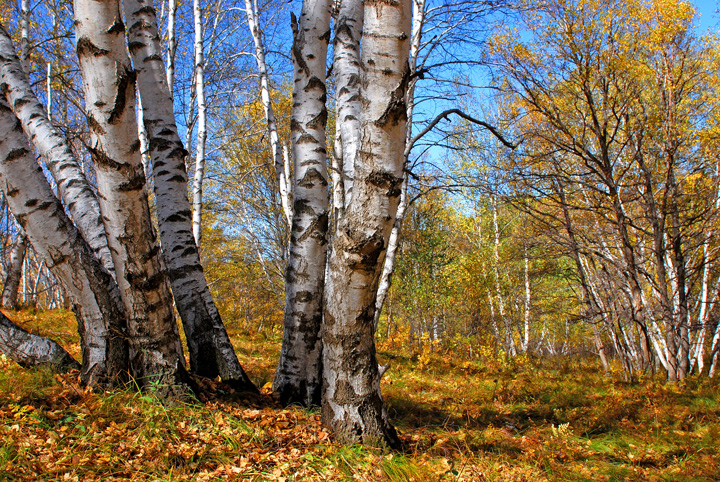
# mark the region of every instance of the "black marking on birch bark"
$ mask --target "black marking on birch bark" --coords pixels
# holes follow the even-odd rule
[[[38,199],[29,199],[24,203],[25,207],[33,207],[39,203]]]
[[[127,281],[136,289],[143,292],[149,292],[158,289],[167,277],[166,273],[164,271],[160,271],[149,277],[142,275],[134,275],[128,272],[126,276]]]
[[[16,99],[14,103],[13,102],[13,107],[16,111],[20,109],[22,107],[26,105],[31,103],[31,101],[30,100],[23,97],[19,97],[21,98]]]
[[[351,270],[361,270],[369,273],[374,271],[379,259],[385,248],[385,243],[382,234],[378,233],[366,234],[361,231],[352,229],[347,229],[344,234],[338,240],[338,248],[350,255],[347,263]]]
[[[317,216],[305,230],[297,239],[298,243],[302,242],[311,237],[319,241],[321,245],[325,245],[327,242],[328,214],[326,212]]]
[[[113,124],[119,120],[125,111],[127,100],[127,98],[132,91],[134,94],[134,86],[136,78],[136,71],[127,69],[123,66],[118,75],[116,95],[111,113],[108,118],[108,123]]]
[[[115,18],[115,22],[113,24],[106,32],[109,34],[124,34],[125,32],[125,27],[120,16],[119,16]]]
[[[76,52],[79,59],[86,55],[92,55],[98,57],[108,55],[110,51],[95,46],[89,38],[83,36],[77,41]]]
[[[407,88],[409,82],[410,72],[409,65],[406,63],[401,80],[397,87],[392,92],[384,113],[375,121],[375,125],[379,127],[383,127],[390,123],[397,126],[400,122],[407,122],[407,105],[405,99]]]
[[[118,171],[122,171],[127,170],[128,166],[125,164],[120,163],[112,159],[101,149],[96,149],[89,146],[87,147],[96,166],[114,170]]]
[[[128,43],[128,48],[130,52],[135,56],[136,52],[146,47],[145,43],[140,41],[132,41]]]
[[[155,137],[164,136],[173,136],[177,135],[177,131],[167,126],[164,126],[155,136]]]
[[[310,76],[311,73],[309,67],[305,61],[302,54],[302,49],[305,43],[304,35],[298,28],[297,18],[294,13],[291,12],[291,25],[293,36],[292,55],[298,67],[304,72],[306,76]]]
[[[333,43],[336,45],[342,43],[346,47],[348,47],[356,51],[358,44],[353,36],[352,29],[349,24],[352,20],[354,23],[354,19],[350,19],[346,16],[343,16],[337,23],[336,29],[335,38]]]
[[[170,269],[167,274],[169,279],[172,281],[186,277],[190,274],[200,271],[202,271],[202,267],[196,263],[191,264],[186,264],[179,268],[175,269]]]
[[[142,14],[147,15],[156,16],[156,11],[153,6],[149,5],[146,5],[135,12],[134,15],[140,15]]]
[[[24,148],[16,148],[18,149],[13,149],[9,151],[5,158],[4,162],[10,162],[23,157],[29,154],[28,150]]]
[[[387,189],[386,195],[390,197],[395,197],[400,195],[400,186],[403,180],[403,177],[397,177],[386,171],[373,170],[364,180],[367,184],[375,186],[382,189]]]
[[[171,151],[168,155],[169,158],[178,159],[183,159],[189,155],[188,151],[181,145]],[[186,173],[184,163],[180,163],[176,169],[180,171],[184,174]]]
[[[141,143],[140,143],[139,139],[131,143],[130,147],[128,151],[130,153],[134,153],[140,151],[141,147]]]
[[[118,192],[129,192],[141,190],[144,186],[146,181],[143,173],[138,173],[127,181],[119,184],[117,188]]]
[[[317,144],[318,140],[313,136],[307,133],[303,133],[297,140],[296,143],[297,145],[306,143],[310,143]]]
[[[304,89],[305,93],[315,89],[319,89],[324,93],[326,93],[326,86],[324,82],[316,76],[312,76],[308,81]]]
[[[326,126],[328,113],[326,108],[323,108],[319,114],[312,119],[306,123],[306,128],[317,130],[324,130]]]
[[[158,54],[153,54],[143,59],[143,62],[159,61],[163,61],[163,58]]]
[[[182,210],[184,211],[179,211],[166,218],[166,221],[171,222],[180,222],[190,218],[191,214],[192,213],[188,210]],[[180,248],[183,248],[180,246],[176,246],[173,250]]]
[[[175,182],[183,184],[187,184],[187,177],[179,174],[167,179],[167,182]]]
[[[323,187],[328,185],[327,179],[315,168],[309,168],[306,172],[302,179],[298,181],[297,185],[308,188],[313,188],[318,182]]]
[[[94,117],[91,113],[87,113],[87,123],[91,130],[99,135],[104,135],[106,132],[104,128],[101,125]]]

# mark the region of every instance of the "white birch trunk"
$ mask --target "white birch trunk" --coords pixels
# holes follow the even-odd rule
[[[346,207],[350,204],[356,163],[361,141],[361,115],[362,107],[360,94],[361,72],[360,43],[363,30],[364,15],[363,10],[363,3],[355,0],[341,0],[335,24],[335,34],[333,47],[334,53],[334,68],[335,72],[337,116],[336,129],[339,135],[341,148],[341,155],[338,159],[338,167],[341,172],[335,173],[344,191],[342,197],[343,206],[336,206],[337,212],[341,217]]]
[[[285,175],[285,166],[282,147],[280,143],[276,121],[270,95],[269,78],[265,55],[266,49],[263,42],[260,27],[257,0],[245,0],[246,14],[249,29],[254,42],[255,50],[255,57],[258,68],[261,99],[264,109],[268,132],[270,147],[273,158],[282,209],[288,226],[292,226],[292,212],[290,187],[288,181],[289,177]]]
[[[274,378],[273,389],[280,397],[282,403],[298,403],[302,405],[318,405],[320,400],[322,382],[321,375],[321,350],[320,328],[323,318],[323,293],[326,263],[328,220],[328,192],[326,138],[325,131],[327,118],[326,101],[326,59],[330,30],[330,2],[326,0],[305,0],[299,22],[293,17],[294,38],[292,52],[295,77],[291,131],[294,164],[293,217],[286,273],[284,333],[280,361]]]
[[[403,180],[401,186],[400,200],[398,206],[396,217],[389,239],[384,263],[379,283],[375,306],[374,321],[373,321],[376,332],[378,326],[383,307],[389,291],[395,266],[396,253],[400,243],[400,238],[402,223],[404,219],[407,206],[407,200],[408,178],[407,173],[404,173]]]
[[[325,328],[323,334],[323,394],[322,417],[324,424],[331,426],[340,442],[398,446],[399,442],[395,429],[390,425],[380,389],[380,380],[374,340],[374,314],[378,285],[389,239],[397,211],[403,174],[407,119],[406,95],[410,74],[408,60],[412,10],[410,1],[379,1],[364,3],[364,27],[361,52],[362,142],[355,167],[352,197],[333,241],[326,292]]]
[[[171,102],[174,97],[175,65],[177,42],[175,30],[175,26],[177,13],[177,0],[168,0],[168,13],[167,36],[168,47],[166,65],[166,78],[170,96]]]
[[[407,170],[411,151],[414,145],[412,132],[414,108],[415,107],[414,96],[417,77],[412,77],[409,83],[406,96],[408,120],[406,130],[406,141],[404,153],[404,164],[403,181],[401,188],[400,200],[395,220],[389,241],[378,290],[374,320],[376,330],[381,315],[383,306],[390,288],[395,267],[396,255],[400,239],[402,226],[407,208],[407,194],[409,178]],[[410,45],[409,64],[411,76],[416,72],[422,37],[422,31],[425,19],[425,0],[413,0],[413,7],[412,33]]]
[[[90,149],[95,166],[101,209],[115,266],[121,295],[129,316],[130,356],[131,372],[142,386],[157,384],[159,397],[181,395],[185,392],[187,377],[166,271],[163,265],[150,216],[144,172],[140,157],[135,105],[135,73],[128,58],[125,31],[118,1],[75,0],[74,5],[78,56],[83,79],[85,102],[91,130]]]
[[[102,218],[98,201],[84,174],[82,169],[64,135],[52,124],[47,113],[33,92],[19,60],[15,55],[11,39],[5,30],[0,25],[0,88],[22,124],[24,131],[42,156],[57,185],[58,191],[79,230],[103,265],[113,275],[114,267]]]
[[[40,167],[32,154],[17,117],[13,114],[4,98],[0,97],[0,187],[6,197],[10,210],[26,233],[30,242],[46,261],[56,279],[62,284],[75,312],[81,337],[83,356],[82,380],[89,385],[111,385],[122,380],[127,372],[127,348],[125,336],[125,312],[114,280],[91,253],[90,249],[66,215],[63,206],[53,193]]]
[[[194,44],[194,76],[197,106],[198,110],[195,167],[192,191],[193,195],[193,216],[192,221],[193,233],[198,249],[201,245],[202,231],[202,209],[203,201],[202,192],[205,170],[205,153],[207,134],[207,109],[204,88],[204,60],[203,21],[200,0],[193,0],[194,24],[195,39]]]
[[[516,354],[516,348],[510,324],[506,315],[504,299],[501,288],[499,267],[500,263],[499,250],[499,231],[497,207],[497,198],[493,195],[491,200],[492,205],[494,236],[493,252],[494,254],[494,263],[493,267],[495,276],[495,285],[496,297],[498,301],[498,307],[499,315],[504,327],[504,342],[505,348],[512,357]]]
[[[4,314],[0,312],[0,351],[24,368],[40,366],[49,366],[53,371],[62,372],[74,369],[80,369],[80,364],[65,350],[58,344],[50,339],[29,333],[8,319]]]
[[[524,246],[524,279],[525,283],[524,318],[524,336],[522,344],[522,349],[523,353],[527,353],[529,347],[530,335],[530,321],[531,299],[531,289],[529,273],[529,260],[527,246]]]
[[[154,172],[154,187],[161,242],[177,309],[182,321],[187,340],[191,369],[197,374],[210,378],[220,377],[238,390],[256,390],[239,363],[206,281],[192,230],[190,205],[187,194],[187,174],[185,168],[186,151],[179,136],[174,116],[172,101],[164,72],[155,13],[150,2],[142,0],[124,0],[125,15],[130,25],[128,30],[130,51],[136,67],[138,85],[144,110],[144,117]]]
[[[22,229],[18,234],[12,248],[8,265],[7,274],[4,280],[2,294],[0,298],[0,306],[9,310],[15,310],[17,307],[18,291],[27,245],[27,238]]]
[[[30,72],[29,53],[30,48],[29,39],[30,17],[30,0],[22,0],[20,5],[21,11],[20,13],[21,17],[20,22],[21,24],[20,59],[22,67],[27,76]]]

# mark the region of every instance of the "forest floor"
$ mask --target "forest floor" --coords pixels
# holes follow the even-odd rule
[[[649,378],[636,383],[625,383],[618,374],[605,379],[595,361],[564,358],[542,359],[495,357],[459,343],[449,349],[410,353],[397,344],[380,344],[379,359],[392,365],[383,378],[383,391],[392,421],[401,435],[405,450],[396,452],[336,444],[320,422],[318,410],[279,407],[268,392],[280,348],[280,335],[237,334],[230,329],[242,363],[264,394],[259,397],[242,396],[211,380],[200,381],[203,390],[197,402],[165,407],[148,394],[130,390],[99,393],[78,386],[77,373],[54,375],[45,370],[23,370],[0,355],[0,480],[280,480],[450,481],[635,480],[720,480],[720,399],[718,383],[693,377],[682,384],[668,384]],[[79,359],[78,341],[73,314],[66,312],[38,313],[26,311],[6,313],[27,330],[54,337]]]

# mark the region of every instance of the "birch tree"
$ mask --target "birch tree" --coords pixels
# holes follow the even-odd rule
[[[151,220],[145,184],[144,170],[140,157],[135,105],[135,73],[130,64],[121,12],[117,1],[99,3],[88,0],[75,0],[74,5],[78,56],[83,77],[83,88],[91,132],[90,150],[96,171],[101,210],[107,231],[121,295],[128,314],[128,333],[130,337],[130,363],[141,384],[158,383],[164,395],[182,392],[186,377],[182,352],[177,326],[175,322],[167,273],[163,265]]]
[[[361,116],[361,144],[355,169],[351,200],[338,227],[329,258],[323,338],[323,395],[322,418],[341,441],[396,446],[400,444],[397,434],[389,422],[380,390],[380,377],[375,351],[373,318],[378,284],[387,245],[398,205],[403,173],[407,112],[406,94],[410,75],[408,61],[412,9],[409,1],[365,3],[361,56],[362,75],[360,92],[364,106]]]
[[[66,138],[51,122],[45,109],[32,91],[27,77],[16,54],[11,40],[7,32],[0,25],[0,87],[8,103],[14,107],[15,114],[20,119],[23,129],[42,156],[57,185],[58,191],[83,236],[88,242],[103,266],[114,275],[114,264],[111,256],[106,233],[100,212],[100,206],[93,190],[85,177],[83,170]]]
[[[326,60],[330,29],[330,2],[326,0],[305,0],[299,20],[293,16],[293,41],[292,52],[295,80],[293,92],[293,109],[291,123],[291,136],[294,162],[293,215],[289,251],[286,269],[285,312],[282,351],[273,384],[273,391],[279,394],[282,403],[319,404],[321,392],[321,347],[320,330],[323,318],[323,292],[325,281],[327,238],[329,214],[326,140],[325,131],[327,118],[326,97]]]
[[[192,230],[191,209],[187,194],[188,177],[185,168],[186,151],[179,136],[174,118],[173,105],[162,60],[155,10],[143,0],[125,0],[124,7],[128,22],[129,48],[136,68],[138,85],[144,110],[144,120],[149,139],[150,154],[154,173],[154,187],[162,248],[177,309],[182,321],[187,341],[191,368],[196,374],[210,378],[220,377],[240,390],[256,390],[240,365],[206,281]]]
[[[102,386],[122,382],[128,370],[128,352],[125,334],[126,313],[115,281],[92,254],[87,244],[66,215],[63,207],[52,191],[40,167],[36,162],[24,135],[19,121],[4,99],[0,99],[0,185],[10,208],[32,244],[48,262],[55,276],[63,284],[77,318],[82,343],[83,361],[81,377],[85,384]],[[46,349],[54,351],[51,345],[45,345]]]
[[[279,137],[277,124],[273,107],[271,100],[268,68],[266,60],[266,48],[262,37],[257,0],[245,0],[245,9],[248,26],[255,46],[255,57],[258,68],[260,95],[264,110],[267,125],[269,145],[273,158],[281,205],[288,226],[292,225],[291,187],[290,175],[289,156],[284,156]]]
[[[205,97],[205,76],[204,72],[205,64],[204,55],[203,18],[200,0],[193,0],[194,33],[194,79],[197,108],[197,131],[195,165],[193,184],[193,233],[196,245],[200,246],[202,234],[202,188],[205,171],[205,153],[207,137],[207,107]]]

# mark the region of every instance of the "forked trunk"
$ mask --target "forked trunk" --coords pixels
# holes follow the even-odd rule
[[[332,246],[326,291],[323,361],[323,422],[332,428],[339,440],[345,443],[360,442],[371,445],[400,446],[397,434],[389,422],[380,389],[380,380],[374,340],[374,311],[379,280],[387,246],[398,206],[403,172],[407,117],[406,94],[410,75],[408,61],[411,14],[410,0],[368,2],[364,4],[364,27],[361,56],[363,74],[360,91],[363,103],[361,145],[355,169],[352,198],[340,223]]]
[[[114,267],[104,226],[102,220],[98,201],[86,178],[83,170],[66,138],[51,122],[47,112],[35,95],[16,55],[10,37],[0,25],[0,89],[22,124],[24,131],[42,156],[57,185],[59,193],[78,228],[106,269],[114,276]]]
[[[75,312],[81,337],[83,355],[82,380],[89,385],[111,385],[124,379],[127,373],[128,354],[125,333],[126,316],[115,281],[92,254],[89,247],[67,216],[61,203],[54,195],[40,167],[32,154],[19,122],[4,99],[0,97],[0,185],[6,197],[10,210],[24,230],[34,248],[46,261],[56,279],[62,284]]]
[[[83,79],[85,102],[91,130],[90,150],[95,165],[101,209],[116,270],[121,296],[128,313],[129,323],[131,372],[141,386],[156,385],[160,397],[185,393],[187,377],[166,271],[163,265],[151,220],[145,183],[144,169],[141,162],[135,108],[135,72],[131,66],[127,51],[125,32],[118,1],[75,0],[74,5],[78,56]]]
[[[126,17],[129,22],[129,45],[136,69],[154,174],[154,187],[162,247],[176,304],[186,335],[191,369],[199,375],[210,378],[219,376],[239,390],[257,391],[239,363],[206,281],[192,230],[191,210],[187,192],[188,177],[185,168],[186,151],[177,131],[172,103],[162,60],[155,12],[151,5],[142,0],[124,0]]]

